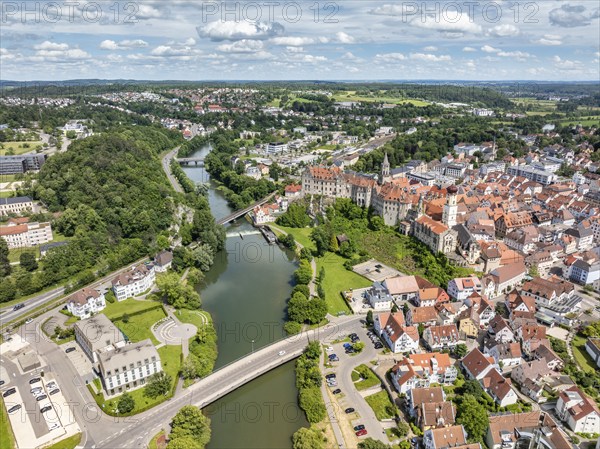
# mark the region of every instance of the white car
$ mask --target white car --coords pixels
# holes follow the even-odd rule
[[[285,355],[286,351],[285,353],[285,350],[283,350],[279,352],[278,355],[281,356]]]
[[[326,352],[329,353],[333,353],[334,349],[332,346],[329,346],[326,348]]]
[[[33,322],[33,318],[29,318],[24,322],[27,324],[31,324],[29,323]]]

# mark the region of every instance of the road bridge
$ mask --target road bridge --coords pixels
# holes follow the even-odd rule
[[[216,221],[218,224],[223,225],[231,222],[245,215],[251,211],[257,206],[261,206],[271,200],[276,193],[277,192],[272,192],[271,194],[247,207],[246,208],[233,213],[227,216]]]
[[[197,166],[204,166],[204,158],[195,158],[191,157],[193,158],[175,158],[176,163],[177,162],[181,165],[189,165],[193,164]]]

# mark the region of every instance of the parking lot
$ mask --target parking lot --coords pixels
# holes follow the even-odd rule
[[[61,345],[61,350],[67,351],[70,348],[76,348],[67,354],[69,359],[77,371],[85,381],[90,382],[94,379],[93,367],[91,362],[75,341],[74,341]]]

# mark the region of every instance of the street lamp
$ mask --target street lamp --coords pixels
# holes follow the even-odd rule
[[[252,354],[254,351],[254,340],[251,340],[252,348]]]

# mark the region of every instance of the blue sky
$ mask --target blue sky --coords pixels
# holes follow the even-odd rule
[[[600,80],[600,1],[549,0],[536,2],[488,1],[310,1],[265,0],[230,2],[193,1],[79,2],[20,2],[2,1],[0,23],[0,78],[4,80],[54,80],[80,78],[106,78],[206,80],[356,79],[555,80],[559,81]]]

